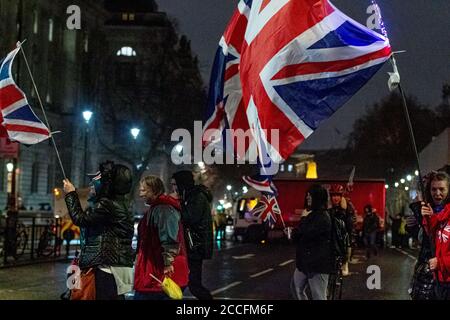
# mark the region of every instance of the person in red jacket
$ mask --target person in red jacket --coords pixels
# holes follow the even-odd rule
[[[421,213],[423,217],[423,224],[427,233],[431,236],[435,248],[434,257],[429,260],[430,269],[435,272],[435,277],[437,278],[436,291],[436,298],[442,300],[450,300],[450,204],[448,203],[449,177],[445,172],[436,174],[430,185],[430,192],[434,202],[439,202],[444,205],[443,209],[436,212],[428,202],[428,204],[422,203]]]
[[[149,208],[139,223],[138,228],[138,242],[134,284],[135,293],[134,300],[148,300],[169,299],[163,291],[159,282],[149,275],[151,274],[163,282],[164,277],[169,277],[179,286],[183,289],[187,286],[189,273],[184,237],[183,228],[180,219],[180,205],[178,200],[170,196],[164,194],[165,191],[163,183],[157,176],[147,176],[141,179],[139,193],[140,197],[144,198]]]

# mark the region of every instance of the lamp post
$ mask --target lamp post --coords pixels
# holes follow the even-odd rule
[[[134,150],[133,151],[135,155],[138,159],[138,163],[136,164],[136,168],[139,169],[138,167],[139,163],[141,160],[139,156],[139,154],[137,148],[137,139],[140,133],[140,129],[136,127],[132,127],[134,128],[130,129],[130,132],[134,140],[134,144],[133,146]]]
[[[16,166],[16,161],[14,158],[13,161],[9,162],[6,164],[7,172],[7,185],[8,201],[7,206],[9,211],[15,211],[16,209],[16,176],[15,172]]]
[[[84,185],[87,185],[87,170],[88,162],[87,158],[88,152],[88,146],[89,126],[89,122],[93,114],[90,110],[85,110],[82,114],[85,121],[86,122],[85,127],[84,147],[84,174],[82,180]]]

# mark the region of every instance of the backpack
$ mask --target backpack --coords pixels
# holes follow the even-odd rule
[[[343,261],[346,259],[347,253],[347,249],[349,246],[349,236],[344,221],[335,217],[333,214],[329,214],[331,220],[332,228],[331,227],[332,233],[332,238],[331,236],[332,244],[332,248],[336,257],[337,258]]]

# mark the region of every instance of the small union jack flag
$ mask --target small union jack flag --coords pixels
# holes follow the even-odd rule
[[[276,215],[281,215],[281,211],[275,196],[267,194],[263,194],[259,200],[257,205],[252,209],[251,214],[265,222],[269,222],[269,224],[276,224]]]

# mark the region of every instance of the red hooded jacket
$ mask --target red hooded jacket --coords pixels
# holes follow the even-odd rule
[[[432,235],[435,242],[436,250],[437,266],[437,270],[439,281],[442,282],[450,283],[450,204],[447,204],[443,210],[438,214],[433,214],[429,219],[424,217],[423,220],[423,224],[428,234]]]
[[[139,292],[147,293],[152,292],[162,292],[160,284],[149,275],[152,274],[160,280],[164,280],[164,268],[163,249],[160,242],[158,228],[151,223],[152,213],[157,206],[164,205],[168,205],[180,212],[180,205],[178,200],[166,195],[161,195],[155,201],[151,203],[149,210],[145,213],[138,226],[138,248],[135,268],[134,289]],[[174,273],[170,278],[181,287],[187,286],[189,272],[182,224],[179,220],[178,227],[177,241],[179,245],[179,252],[173,261]]]

